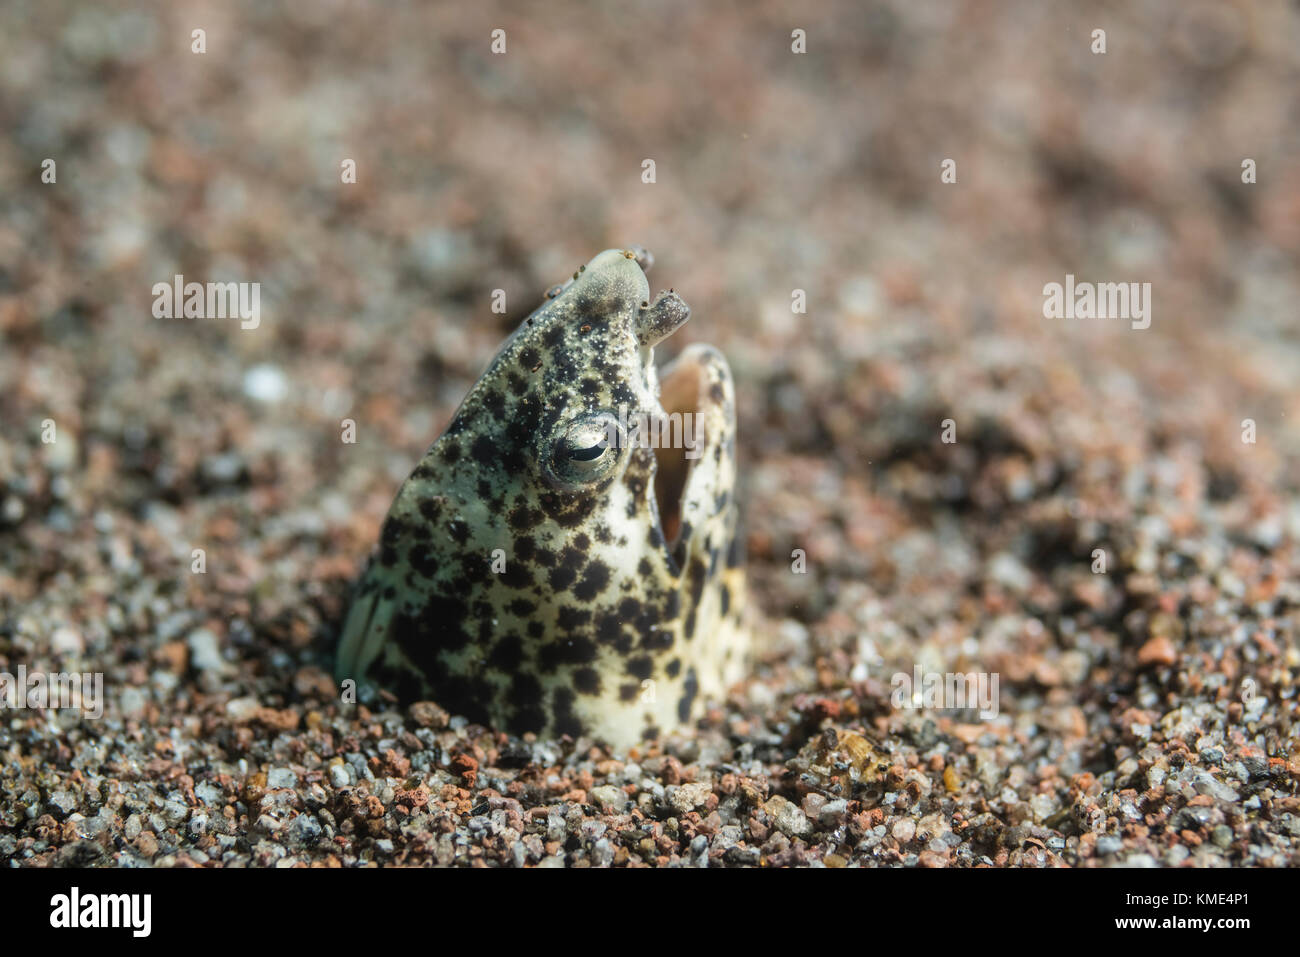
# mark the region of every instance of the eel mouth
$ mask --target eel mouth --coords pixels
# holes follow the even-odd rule
[[[666,548],[675,559],[684,554],[691,527],[687,519],[686,499],[689,482],[699,463],[707,461],[703,454],[710,440],[704,424],[711,418],[707,413],[710,402],[706,369],[696,356],[686,353],[662,370],[660,381],[660,402],[664,416],[653,445],[657,465],[654,482],[654,494],[660,526]]]

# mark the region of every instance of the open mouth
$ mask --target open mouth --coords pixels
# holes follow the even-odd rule
[[[665,416],[654,445],[657,467],[654,484],[654,493],[662,531],[667,549],[682,564],[678,557],[683,538],[686,489],[705,441],[702,427],[695,427],[704,420],[703,412],[706,399],[706,385],[703,366],[687,357],[683,357],[664,368],[660,381],[660,402]]]

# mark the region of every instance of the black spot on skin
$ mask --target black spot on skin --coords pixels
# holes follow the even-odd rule
[[[497,443],[487,435],[479,435],[474,441],[470,450],[471,457],[481,465],[491,465],[496,461],[498,448]]]
[[[642,739],[648,742],[652,742],[657,740],[661,730],[656,726],[650,726],[643,730],[641,735]]]
[[[626,664],[625,670],[631,676],[640,680],[649,679],[653,672],[653,662],[649,657],[643,656],[635,658],[629,660]]]
[[[426,578],[432,578],[437,571],[438,565],[429,548],[424,545],[417,545],[408,550],[408,563],[416,572]]]
[[[674,634],[671,630],[659,628],[652,624],[647,624],[641,630],[641,647],[648,651],[655,652],[662,652],[672,647],[675,640]]]
[[[478,431],[475,427],[478,419],[476,408],[462,407],[448,427],[445,435],[450,436],[459,435],[468,431],[472,433]]]
[[[501,461],[502,467],[507,474],[516,475],[521,474],[526,469],[527,461],[521,448],[514,446],[508,446],[502,451]]]
[[[561,565],[551,570],[548,577],[549,586],[556,592],[566,592],[576,579],[576,573],[570,568],[565,567]]]
[[[636,396],[626,383],[620,381],[615,383],[612,390],[613,401],[617,405],[625,405],[631,408],[635,408],[636,404]]]
[[[448,531],[456,542],[461,545],[465,545],[468,541],[470,530],[468,523],[461,520],[452,520],[447,523]]]
[[[594,398],[599,394],[600,388],[600,382],[594,378],[588,377],[583,380],[579,387],[581,394],[589,398]]]
[[[717,404],[722,404],[725,399],[725,392],[721,383],[716,381],[711,384],[709,392],[710,398]]]
[[[562,566],[570,568],[576,572],[581,571],[584,565],[587,561],[587,557],[583,552],[583,550],[573,545],[566,545],[560,553],[559,559]]]
[[[609,582],[611,573],[609,567],[598,560],[592,560],[588,565],[582,579],[573,590],[575,597],[582,601],[591,601],[605,589]]]
[[[524,504],[519,504],[508,513],[507,520],[511,528],[517,531],[527,531],[532,529],[542,520],[543,516],[541,512]]]
[[[670,590],[667,594],[661,607],[660,615],[662,620],[666,621],[670,621],[674,619],[679,615],[681,606],[681,597],[679,592]]]
[[[444,669],[439,657],[436,639],[421,621],[418,615],[399,614],[394,617],[389,627],[389,639],[404,651],[414,665],[432,685]]]
[[[528,536],[523,536],[516,539],[514,543],[514,556],[517,560],[524,561],[528,561],[532,560],[536,552],[536,546],[534,540]]]
[[[442,449],[442,457],[445,462],[449,464],[453,464],[459,460],[461,455],[461,448],[457,442],[447,442]]]
[[[665,669],[666,675],[670,678],[676,678],[680,672],[681,666],[681,660],[676,658],[669,662]]]
[[[639,690],[639,685],[633,683],[621,684],[619,690],[619,696],[621,701],[626,702],[630,702],[636,699]]]
[[[649,529],[647,537],[648,544],[653,548],[662,548],[664,545],[664,540],[661,532],[657,526],[653,525]]]
[[[526,706],[540,705],[543,699],[543,690],[539,681],[534,675],[524,672],[520,672],[513,677],[511,689],[511,696],[519,704]]]
[[[576,378],[579,370],[571,352],[563,348],[551,352],[553,371],[554,375],[550,382],[553,384],[557,382],[562,383],[570,382]]]
[[[590,537],[585,533],[580,533],[573,538],[573,545],[578,549],[584,551],[588,550],[590,546]]]
[[[699,688],[695,670],[690,668],[683,684],[684,692],[678,703],[677,711],[679,721],[684,723],[689,720],[692,706]]]
[[[508,607],[509,612],[513,615],[519,618],[527,618],[536,610],[536,606],[534,602],[524,598],[517,598],[512,601]]]
[[[528,390],[528,384],[526,380],[516,372],[511,371],[507,376],[507,384],[511,391],[516,396],[521,396]]]
[[[390,669],[376,669],[376,676],[381,682],[383,687],[391,688],[401,701],[412,702],[427,698],[426,683],[419,676],[408,670],[404,669],[395,673]]]
[[[690,522],[683,522],[681,527],[673,554],[674,560],[678,568],[684,567],[687,559],[688,549],[692,532],[692,526]]]
[[[517,734],[538,733],[545,727],[545,715],[542,707],[543,691],[536,677],[527,673],[517,673],[511,683],[510,698],[516,709],[510,720],[510,730]]]
[[[404,535],[409,532],[409,525],[402,519],[396,516],[390,516],[385,522],[381,530],[380,541],[382,545],[391,546],[396,546]]]
[[[643,557],[639,562],[637,568],[638,574],[647,578],[651,576],[652,572],[652,567],[648,559]]]
[[[596,658],[596,646],[590,639],[582,636],[576,636],[571,638],[557,640],[542,647],[538,654],[538,662],[541,669],[548,672],[553,671],[556,666],[564,664],[591,664]]]
[[[535,555],[535,560],[538,565],[545,568],[551,568],[555,566],[557,561],[557,557],[554,551],[544,548],[540,548]]]
[[[724,584],[720,589],[721,607],[721,614],[725,616],[729,611],[731,603],[731,596],[729,588]]]
[[[565,688],[556,688],[552,693],[552,708],[554,720],[554,730],[557,735],[569,735],[573,737],[581,736],[584,730],[582,723],[573,711],[573,706],[575,695],[571,689]]]
[[[539,639],[543,636],[545,629],[541,622],[537,620],[532,620],[527,624],[526,628],[528,636],[533,639]]]
[[[561,325],[557,325],[550,326],[542,335],[542,342],[549,349],[553,351],[560,349],[564,343],[566,329]]]
[[[566,497],[553,493],[547,493],[540,496],[540,503],[548,516],[562,527],[571,528],[584,524],[591,515],[597,504],[597,497],[593,495],[582,495]]]
[[[422,500],[419,505],[419,510],[423,518],[429,522],[436,522],[440,516],[442,511],[442,500],[437,497]]]
[[[605,613],[598,616],[595,622],[596,638],[601,645],[616,645],[623,636],[623,625],[617,616],[609,613]]]
[[[573,686],[580,693],[592,695],[600,694],[601,685],[600,677],[594,668],[585,667],[577,670],[573,676]]]
[[[460,574],[454,581],[456,590],[460,593],[468,593],[474,584],[479,584],[487,580],[491,574],[491,559],[470,553],[460,555]]]
[[[635,628],[640,638],[640,646],[645,650],[654,652],[661,651],[671,646],[673,642],[673,632],[659,628],[659,617],[655,608],[629,596],[624,598],[619,605],[619,612],[624,621],[631,623]]]
[[[539,707],[533,707],[517,706],[509,721],[508,728],[511,733],[518,735],[530,733],[540,734],[545,725],[545,712]]]
[[[591,617],[590,610],[572,606],[561,606],[557,613],[557,627],[566,631],[574,630],[589,621]]]
[[[738,567],[743,563],[744,557],[744,544],[738,534],[732,538],[727,554],[727,567],[732,568]]]
[[[519,364],[530,372],[534,371],[541,361],[541,356],[535,348],[530,346],[524,348],[519,355]]]
[[[690,603],[693,608],[698,607],[706,579],[706,568],[698,557],[691,562],[688,572]]]
[[[498,391],[493,389],[484,393],[482,399],[485,408],[498,420],[503,417],[505,406],[505,398],[503,394]]]
[[[399,557],[397,550],[393,546],[387,545],[383,545],[380,549],[378,557],[381,565],[390,568],[397,564]]]
[[[533,576],[526,566],[518,562],[508,563],[506,570],[500,574],[499,580],[508,587],[518,589],[530,587],[534,584]]]
[[[489,666],[508,673],[513,673],[517,671],[523,659],[523,652],[521,639],[518,635],[511,633],[499,640],[486,661]]]
[[[433,685],[444,667],[438,657],[440,652],[458,650],[470,642],[470,636],[460,627],[469,610],[460,598],[435,595],[429,600],[421,611],[415,615],[402,614],[395,618],[391,627],[391,637]]]

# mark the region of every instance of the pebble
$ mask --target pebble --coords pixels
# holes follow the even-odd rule
[[[196,670],[223,673],[230,673],[235,670],[233,666],[224,660],[220,652],[219,641],[215,633],[205,628],[200,628],[189,633],[186,640],[190,653],[190,663]]]
[[[315,844],[323,834],[323,827],[313,814],[303,813],[296,816],[290,824],[288,831],[289,839],[295,843],[308,845]],[[391,852],[391,841],[390,846],[389,854]]]
[[[78,806],[77,798],[68,790],[59,790],[50,795],[48,804],[57,817],[62,818],[72,813]]]
[[[54,654],[60,656],[74,656],[82,654],[84,650],[84,643],[81,633],[75,629],[67,627],[62,627],[54,630],[50,638],[51,649]]]
[[[592,801],[604,811],[614,813],[621,813],[627,806],[630,800],[625,792],[621,788],[611,785],[596,786],[591,790],[589,795]]]
[[[243,376],[243,390],[245,395],[260,402],[273,403],[280,401],[288,392],[288,381],[279,366],[264,363],[250,368]]]
[[[681,815],[704,805],[712,793],[712,788],[709,784],[701,783],[689,783],[666,788],[665,801],[668,806]]]
[[[777,795],[769,799],[764,807],[777,829],[788,837],[795,837],[806,838],[813,832],[812,824],[801,809],[783,797]]]
[[[833,828],[838,825],[847,812],[848,802],[843,799],[835,799],[823,805],[818,813],[818,822],[821,827],[827,829]]]
[[[1096,850],[1099,855],[1108,855],[1117,853],[1123,850],[1124,846],[1123,839],[1119,837],[1110,835],[1103,835],[1097,839],[1095,846]]]
[[[267,789],[291,789],[297,787],[298,777],[290,768],[277,767],[270,769],[267,773]]]

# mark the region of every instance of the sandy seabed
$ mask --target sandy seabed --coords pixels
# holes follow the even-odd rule
[[[1296,675],[1300,664],[1300,126],[1300,11],[1288,4],[1132,3],[1093,13],[1040,4],[819,3],[545,5],[545,16],[496,5],[395,7],[378,16],[347,4],[107,5],[18,1],[0,7],[0,524],[0,671],[101,673],[103,716],[13,708],[0,715],[0,858],[16,866],[528,865],[921,866],[1297,865]],[[342,706],[329,664],[349,591],[395,491],[510,329],[557,283],[600,249],[634,243],[655,251],[654,287],[679,290],[695,315],[664,351],[705,340],[723,349],[737,378],[751,616],[758,653],[752,675],[694,729],[616,756],[591,741],[514,740],[426,704]],[[185,279],[260,283],[260,320],[155,318],[153,287]],[[1123,319],[1048,317],[1043,287],[1069,281],[1150,283],[1148,328]],[[997,674],[996,716],[897,705],[894,675]]]

